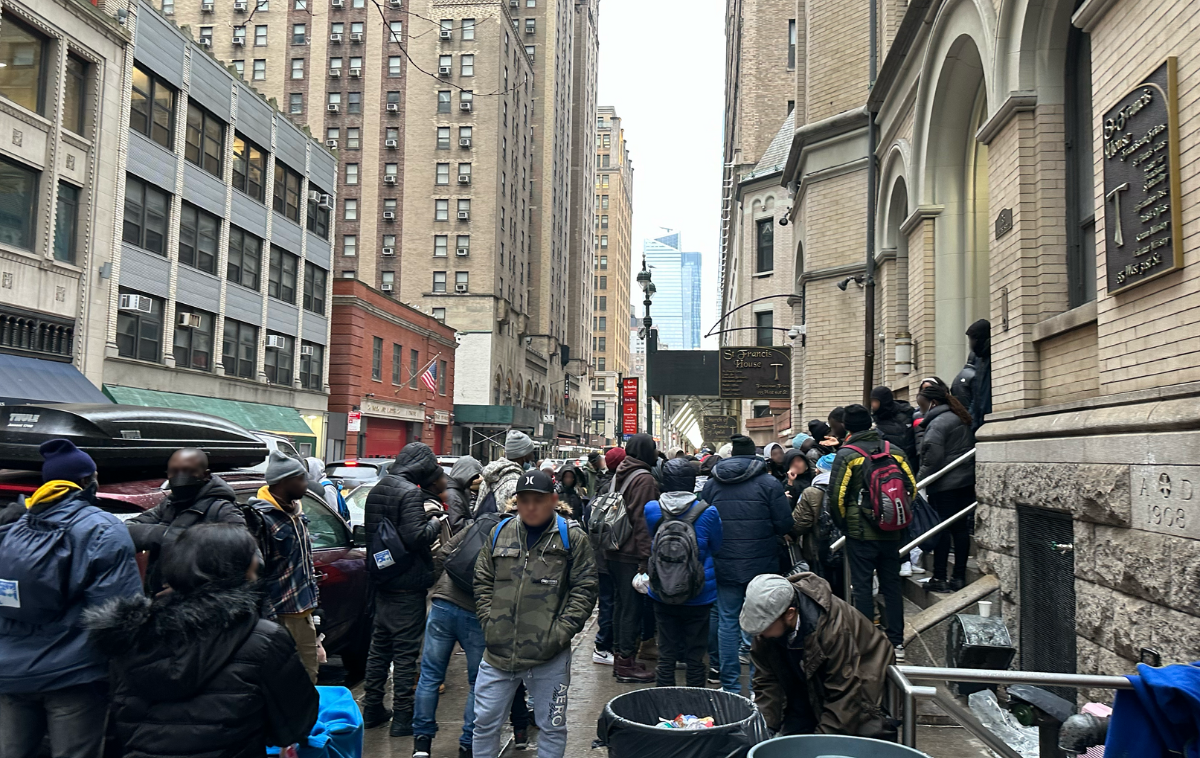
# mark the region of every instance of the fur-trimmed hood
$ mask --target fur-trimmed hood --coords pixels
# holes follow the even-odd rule
[[[225,666],[251,633],[259,620],[264,596],[260,586],[248,585],[231,589],[212,589],[189,594],[168,593],[153,600],[141,595],[114,599],[85,612],[83,621],[90,631],[90,638],[97,649],[110,658],[123,677],[134,687],[153,700],[178,700],[190,697],[203,688],[212,677]]]

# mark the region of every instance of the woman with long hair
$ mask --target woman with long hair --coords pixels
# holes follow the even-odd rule
[[[970,416],[959,400],[951,395],[944,383],[923,382],[916,400],[924,415],[921,420],[920,467],[917,477],[918,482],[939,471],[976,446]],[[934,556],[934,577],[928,584],[928,589],[935,592],[955,591],[964,587],[970,543],[970,531],[973,518],[970,514],[955,522],[938,536]],[[975,469],[973,459],[953,469],[925,489],[928,497],[941,519],[945,520],[975,501]],[[948,558],[952,546],[955,559],[952,577],[947,581]]]
[[[318,696],[287,629],[260,616],[265,596],[256,583],[259,560],[256,542],[242,525],[204,524],[187,529],[163,559],[163,578],[168,588],[152,599],[142,596],[113,600],[86,613],[93,643],[112,660],[112,697],[119,756],[165,755],[213,758],[261,758],[267,746],[296,744],[308,735],[318,715]]]

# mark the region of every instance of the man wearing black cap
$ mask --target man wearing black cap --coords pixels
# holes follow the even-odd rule
[[[558,500],[552,479],[542,471],[522,472],[516,487],[516,518],[506,518],[494,531],[477,558],[474,583],[477,613],[487,646],[478,670],[474,691],[475,722],[473,736],[473,755],[490,758],[500,753],[500,727],[509,714],[510,704],[522,680],[532,695],[539,734],[538,758],[560,758],[565,754],[566,724],[572,638],[582,630],[596,603],[598,584],[592,547],[584,530],[555,513]]]
[[[885,628],[888,639],[895,648],[897,661],[903,662],[903,602],[901,589],[899,548],[906,535],[906,531],[884,531],[870,521],[865,512],[871,505],[863,500],[866,483],[863,471],[864,453],[870,455],[881,451],[885,443],[878,431],[872,428],[871,414],[863,405],[846,405],[844,417],[846,428],[850,435],[838,451],[833,463],[827,495],[830,513],[843,528],[847,539],[846,546],[849,555],[854,606],[869,619],[874,619],[872,575],[878,574],[880,591],[886,605]],[[915,497],[916,481],[907,458],[901,449],[891,445],[889,450],[909,481],[909,498]]]

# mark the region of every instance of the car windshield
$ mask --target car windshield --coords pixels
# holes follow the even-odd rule
[[[327,478],[335,479],[343,479],[360,480],[379,476],[379,468],[370,464],[359,464],[352,466],[336,466],[326,471]]]
[[[343,496],[346,502],[351,515],[351,523],[356,524],[361,524],[365,523],[365,502],[373,485],[362,485],[355,488],[347,494],[343,490]]]

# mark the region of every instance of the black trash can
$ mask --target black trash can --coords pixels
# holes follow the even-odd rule
[[[769,738],[765,720],[757,707],[749,700],[738,695],[702,688],[664,687],[637,690],[620,695],[609,702],[598,720],[597,733],[600,742],[608,746],[609,758],[745,758],[751,747]],[[714,718],[713,728],[692,730],[657,728],[660,719],[674,719],[679,713]]]

